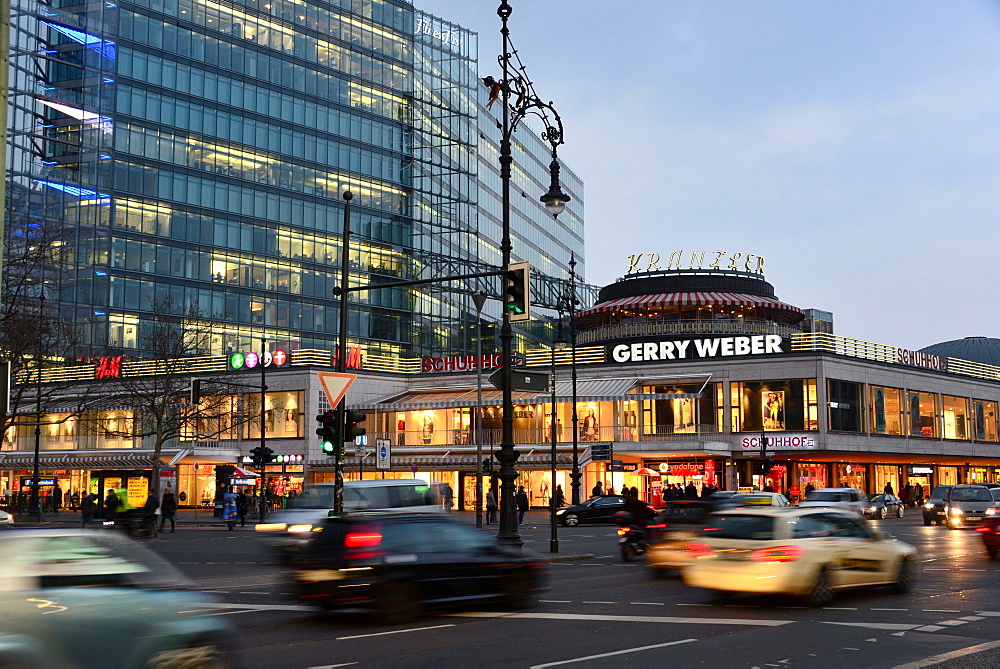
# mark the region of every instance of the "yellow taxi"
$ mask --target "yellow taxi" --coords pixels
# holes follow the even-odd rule
[[[916,576],[917,549],[912,546],[871,528],[865,520],[851,512],[828,508],[743,508],[715,512],[709,516],[700,536],[688,543],[687,550],[691,560],[682,570],[685,584],[727,594],[740,593],[801,595],[809,606],[820,606],[829,602],[839,590],[862,586],[889,585],[898,593],[909,592]]]

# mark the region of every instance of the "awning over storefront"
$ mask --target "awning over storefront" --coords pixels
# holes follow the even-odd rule
[[[105,455],[91,454],[41,453],[38,460],[40,469],[87,469],[92,470],[123,469],[149,469],[153,467],[155,460],[150,454],[111,454]],[[10,470],[33,469],[35,460],[33,455],[26,455],[19,453],[0,454],[0,470]]]
[[[655,307],[692,305],[766,307],[789,311],[799,314],[803,314],[801,309],[773,298],[761,296],[736,293],[710,292],[688,292],[686,293],[667,293],[627,297],[604,302],[587,309],[576,312],[577,318],[599,313]]]
[[[237,466],[234,469],[234,476],[243,477],[259,477],[259,474],[241,467]]]
[[[458,470],[475,471],[477,467],[477,458],[475,454],[463,455],[417,456],[394,455],[392,457],[392,470],[406,469],[415,466],[419,467],[415,477],[419,478],[421,470],[436,471],[453,471]],[[551,467],[551,461],[549,453],[539,454],[522,454],[517,461],[516,468],[521,469],[543,469]],[[310,470],[318,470],[333,469],[333,463],[327,460],[309,461]],[[556,467],[570,467],[572,463],[572,456],[568,454],[556,454]],[[346,468],[357,467],[357,458],[346,458],[344,463]],[[366,471],[371,465],[373,457],[367,457],[365,463]]]

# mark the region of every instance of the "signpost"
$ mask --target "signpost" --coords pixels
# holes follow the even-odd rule
[[[388,439],[376,439],[376,469],[382,471],[387,471],[391,469],[391,441]]]
[[[610,443],[604,443],[602,444],[595,444],[591,445],[591,459],[595,461],[610,461],[612,458],[612,448]]]
[[[510,372],[511,386],[510,390],[523,391],[545,392],[548,390],[549,374],[540,372],[530,372],[512,369]],[[503,370],[501,369],[490,375],[489,380],[497,389],[504,390],[503,383]]]

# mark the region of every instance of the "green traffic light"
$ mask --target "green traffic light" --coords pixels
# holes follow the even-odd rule
[[[525,313],[524,309],[520,308],[519,304],[511,302],[506,305],[508,310],[509,311],[515,314],[521,314]]]
[[[321,443],[321,450],[325,453],[334,453],[334,446],[333,442],[329,441],[325,441]]]

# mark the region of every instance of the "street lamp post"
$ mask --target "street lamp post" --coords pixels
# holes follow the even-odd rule
[[[475,501],[476,527],[481,528],[483,524],[483,442],[482,419],[483,415],[482,406],[482,333],[481,324],[482,310],[485,305],[486,299],[485,293],[480,292],[472,294],[472,299],[476,307],[476,328],[475,332],[476,340],[477,393],[476,426],[477,461]]]
[[[576,264],[575,255],[571,255],[570,265],[570,293],[568,297],[569,324],[571,355],[572,416],[572,465],[571,478],[572,502],[575,506],[581,503],[580,482],[581,475],[579,463],[579,441],[577,399],[576,333],[575,322],[575,310],[577,302],[575,280],[575,268]]]
[[[342,195],[344,202],[344,213],[341,252],[341,280],[339,333],[337,359],[337,372],[342,373],[346,372],[348,315],[348,293],[346,289],[349,285],[349,261],[350,213],[353,194],[349,191],[344,191]],[[336,408],[336,414],[338,441],[335,445],[335,467],[334,510],[337,515],[343,514],[343,459],[342,455],[345,439],[346,395]]]
[[[549,496],[551,536],[550,537],[550,553],[559,553],[556,512],[557,510],[557,502],[555,492],[556,488],[557,450],[557,414],[556,365],[555,357],[556,351],[564,348],[566,343],[562,336],[562,313],[560,310],[557,336],[551,348],[552,380],[550,429],[551,443],[550,474],[551,478]]]
[[[502,219],[501,262],[505,270],[510,266],[512,247],[510,229],[510,191],[512,156],[512,134],[523,119],[532,113],[543,121],[546,130],[540,136],[551,144],[553,161],[550,166],[552,187],[541,199],[549,212],[556,216],[562,212],[569,198],[559,191],[556,149],[563,141],[562,120],[552,105],[544,102],[535,94],[532,83],[524,75],[524,68],[511,41],[507,22],[513,10],[507,0],[501,0],[497,13],[501,20],[502,52],[498,59],[503,77],[498,81],[488,75],[483,80],[490,90],[490,103],[499,99],[502,105],[499,162],[501,181]],[[501,442],[498,454],[500,487],[500,526],[497,538],[499,542],[515,546],[522,544],[517,528],[515,504],[515,483],[518,473],[514,466],[519,454],[514,448],[513,425],[513,404],[511,382],[513,338],[509,310],[504,307],[501,332],[502,374],[502,421]]]
[[[39,490],[40,444],[42,413],[41,399],[42,391],[42,357],[40,352],[36,352],[36,364],[38,369],[36,391],[36,417],[34,435],[33,474],[30,496],[30,509],[32,517],[38,522],[43,522]],[[40,288],[39,297],[39,321],[43,319],[44,309],[44,291]]]

